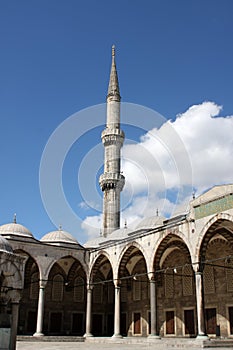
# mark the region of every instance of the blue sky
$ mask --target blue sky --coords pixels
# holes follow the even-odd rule
[[[122,101],[133,103],[148,107],[157,111],[166,118],[175,121],[176,115],[184,113],[193,105],[199,105],[206,101],[211,101],[222,108],[212,113],[219,116],[231,116],[233,112],[233,65],[233,2],[229,0],[173,0],[123,1],[111,2],[103,0],[99,1],[58,0],[22,1],[1,0],[0,5],[0,40],[1,46],[0,73],[1,163],[0,202],[0,220],[2,224],[12,221],[13,216],[16,212],[18,221],[28,227],[37,239],[55,228],[41,201],[39,182],[39,167],[44,148],[54,130],[71,115],[85,108],[105,102],[111,58],[111,46],[115,43],[117,52],[117,63]],[[100,126],[72,146],[65,163],[63,171],[64,187],[68,201],[77,215],[83,219],[87,216],[96,215],[93,208],[84,212],[77,182],[77,169],[82,158],[100,142]],[[87,238],[81,228],[62,223],[64,227],[75,235],[81,243]],[[128,129],[131,139],[139,140],[139,131]],[[204,182],[194,185],[200,189],[213,184]],[[209,112],[213,106],[205,105]],[[226,168],[225,174],[232,169]]]

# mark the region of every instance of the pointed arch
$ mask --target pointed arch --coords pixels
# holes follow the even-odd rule
[[[113,265],[112,264],[111,258],[108,252],[102,250],[100,251],[99,251],[97,255],[90,268],[90,278],[89,283],[92,283],[93,279],[93,278],[96,274],[97,271],[100,270],[103,265],[108,264],[109,264],[110,270],[113,271]],[[112,276],[113,274],[113,272],[112,271]],[[109,274],[109,271],[108,272]]]
[[[156,243],[153,249],[152,253],[150,257],[149,264],[149,270],[150,272],[154,272],[154,268],[155,266],[154,261],[155,263],[155,257],[159,254],[159,250],[161,250],[161,247],[166,245],[168,241],[172,238],[176,239],[177,241],[181,241],[187,249],[190,255],[192,263],[193,262],[194,262],[192,251],[192,248],[190,242],[187,238],[187,236],[182,233],[182,232],[178,230],[174,230],[174,231],[167,232],[164,236],[163,234]]]
[[[219,229],[224,228],[225,230],[224,235],[227,239],[228,240],[233,242],[233,216],[227,213],[218,213],[209,220],[204,226],[200,233],[198,241],[196,248],[196,257],[199,261],[201,255],[206,249],[207,245],[213,234],[213,233]]]
[[[145,250],[138,242],[134,241],[128,243],[122,250],[119,256],[117,263],[115,267],[115,274],[119,279],[120,271],[120,267],[128,258],[132,252],[135,248],[139,251],[140,251],[142,255],[145,260],[147,273],[149,272],[147,263],[149,259]]]

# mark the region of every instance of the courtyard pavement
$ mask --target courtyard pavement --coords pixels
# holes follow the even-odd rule
[[[42,342],[18,341],[16,346],[16,350],[59,350],[59,349],[66,350],[118,350],[116,349],[125,350],[174,350],[174,346],[170,347],[169,348],[169,344],[163,343],[157,343],[157,342],[153,344],[141,343],[126,344],[122,343],[115,343],[114,341],[106,343],[76,342]],[[181,347],[177,343],[175,348],[182,349],[186,350],[189,349],[189,345],[182,344]],[[196,347],[191,347],[190,350],[203,350],[203,346],[198,346]],[[232,347],[218,347],[217,350],[227,350],[232,349]],[[215,349],[217,348],[208,348],[208,350]]]

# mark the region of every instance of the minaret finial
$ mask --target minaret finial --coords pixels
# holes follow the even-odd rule
[[[127,229],[127,220],[125,218],[125,221],[124,228]]]
[[[15,212],[13,219],[13,223],[17,224],[15,223],[17,223],[16,217],[16,213]]]
[[[115,45],[112,45],[112,57],[115,57]]]
[[[108,97],[117,101],[120,102],[121,97],[120,96],[120,92],[118,78],[116,66],[115,59],[115,45],[112,45],[112,60],[110,76],[108,90],[108,92],[107,99]]]

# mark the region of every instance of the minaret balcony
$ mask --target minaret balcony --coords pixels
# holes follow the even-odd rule
[[[119,189],[120,191],[123,189],[125,182],[125,177],[120,173],[105,173],[99,176],[99,183],[102,191],[104,191],[107,189]]]
[[[122,145],[124,141],[125,136],[124,132],[120,129],[116,128],[106,128],[102,133],[101,135],[102,141],[104,145],[107,144],[107,145],[110,144],[119,143]]]

